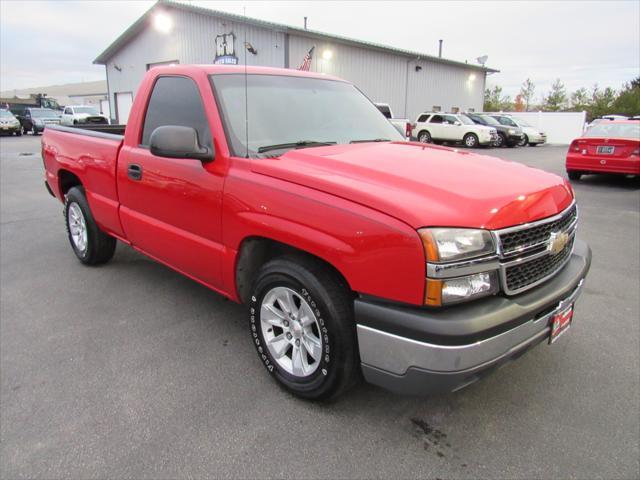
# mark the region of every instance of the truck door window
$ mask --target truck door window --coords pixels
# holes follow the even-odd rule
[[[141,145],[148,146],[151,134],[158,126],[172,125],[192,127],[197,131],[200,144],[204,146],[213,147],[210,129],[205,113],[201,97],[195,84],[190,78],[174,76],[158,77],[154,85],[145,116]]]
[[[64,114],[67,115],[72,115],[72,113],[71,108],[67,107],[66,109],[65,107]]]

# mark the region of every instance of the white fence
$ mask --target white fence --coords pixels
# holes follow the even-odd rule
[[[547,134],[547,142],[553,144],[570,144],[572,140],[582,135],[585,126],[586,118],[586,112],[504,112],[516,119],[520,119],[532,126],[539,129]]]

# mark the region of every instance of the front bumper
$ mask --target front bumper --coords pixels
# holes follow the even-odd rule
[[[0,133],[15,133],[20,131],[21,127],[20,125],[1,125],[0,128]]]
[[[554,314],[577,299],[580,294],[591,263],[591,249],[584,243],[576,240],[574,251],[567,265],[550,280],[532,290],[513,297],[497,296],[455,307],[439,310],[399,306],[379,301],[359,299],[355,302],[358,342],[364,377],[369,382],[400,394],[423,395],[456,391],[476,381],[489,372],[520,355],[549,336],[551,319]]]

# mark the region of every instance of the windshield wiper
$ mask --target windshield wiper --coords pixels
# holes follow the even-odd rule
[[[262,153],[267,152],[273,150],[285,149],[290,148],[301,148],[317,146],[323,146],[334,145],[338,142],[329,142],[306,140],[301,140],[301,141],[279,144],[258,147],[257,153]]]
[[[374,139],[365,139],[353,140],[349,142],[350,144],[359,143],[378,142],[387,142],[391,141],[390,139],[382,138],[376,138]]]

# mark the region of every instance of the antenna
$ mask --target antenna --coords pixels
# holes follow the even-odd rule
[[[484,66],[488,59],[488,55],[484,55],[479,57],[475,60],[481,65]]]
[[[245,125],[246,147],[246,153],[245,158],[249,158],[249,130],[248,107],[248,85],[247,62],[247,50],[245,47],[244,52],[244,62],[245,96]],[[247,24],[245,21],[244,30],[244,40],[245,46],[247,43]],[[243,14],[246,20],[246,6],[243,6]]]

